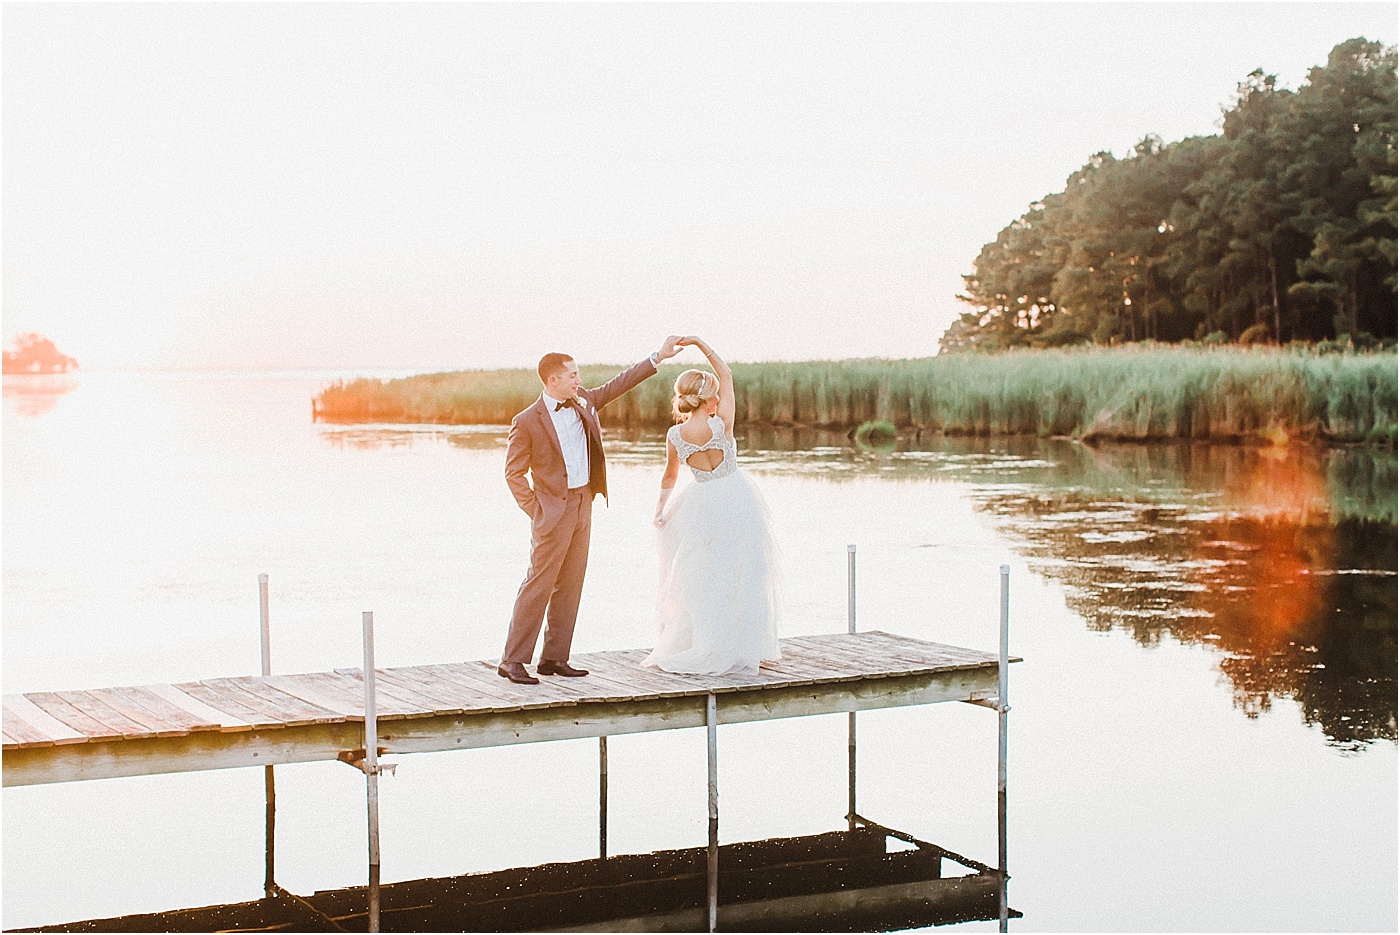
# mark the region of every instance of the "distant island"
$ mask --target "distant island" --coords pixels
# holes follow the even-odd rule
[[[78,362],[73,358],[59,352],[54,343],[48,338],[36,333],[25,333],[17,336],[14,341],[14,350],[3,350],[3,373],[7,375],[18,374],[41,374],[66,373],[78,368]]]

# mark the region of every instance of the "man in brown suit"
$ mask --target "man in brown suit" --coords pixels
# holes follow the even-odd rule
[[[511,492],[532,523],[530,567],[518,594],[498,674],[518,684],[539,684],[524,666],[531,661],[547,610],[548,624],[537,670],[540,675],[585,676],[588,672],[569,666],[570,647],[588,558],[592,499],[598,494],[607,495],[605,463],[597,410],[655,374],[659,362],[679,353],[678,336],[669,336],[658,351],[601,386],[590,390],[582,387],[576,363],[565,354],[546,354],[537,370],[544,387],[541,398],[513,418],[509,432],[505,474]]]

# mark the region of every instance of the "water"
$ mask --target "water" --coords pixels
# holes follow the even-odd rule
[[[773,511],[788,580],[785,635],[845,630],[845,544],[859,544],[859,624],[963,646],[996,648],[998,564],[1012,565],[1012,684],[1010,803],[1011,900],[1025,930],[1393,930],[1397,927],[1395,456],[1356,450],[1274,452],[1209,446],[1096,448],[1039,440],[904,442],[897,451],[856,451],[839,435],[754,431],[741,439],[741,461],[757,478]],[[378,661],[387,666],[497,657],[528,548],[528,529],[502,482],[503,431],[494,428],[312,425],[309,400],[327,374],[89,374],[58,380],[6,380],[4,418],[4,691],[13,692],[177,681],[258,671],[257,573],[271,575],[274,670],[290,673],[359,665],[360,610],[376,611]],[[14,927],[256,898],[262,892],[262,771],[234,770],[4,790],[3,926]],[[596,852],[597,744],[581,741],[406,757],[381,787],[384,879],[400,880],[592,857]],[[981,861],[995,863],[996,715],[964,704],[863,713],[860,719],[860,812]],[[845,716],[723,727],[719,738],[722,841],[812,834],[842,827],[846,796]],[[609,437],[611,506],[595,511],[593,553],[575,645],[578,652],[649,645],[655,584],[650,519],[662,466],[659,433]],[[609,745],[610,851],[631,853],[704,844],[705,734],[694,730],[613,738]],[[278,767],[278,882],[298,893],[365,881],[364,776],[341,763]]]

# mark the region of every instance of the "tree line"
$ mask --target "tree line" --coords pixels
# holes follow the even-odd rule
[[[1156,135],[1145,137],[1125,159],[1101,151],[1067,179],[1065,190],[1041,199],[982,248],[958,298],[972,307],[947,330],[940,343],[944,351],[1135,342],[1339,342],[1368,347],[1396,336],[1397,93],[1396,48],[1358,37],[1339,44],[1295,92],[1278,86],[1275,77],[1256,70],[1240,83],[1219,134],[1165,143]]]

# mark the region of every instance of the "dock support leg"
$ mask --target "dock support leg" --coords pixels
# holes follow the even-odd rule
[[[708,932],[717,932],[718,875],[718,802],[717,779],[717,707],[715,693],[709,693],[706,697],[706,711],[708,762],[708,826],[707,881]]]
[[[365,704],[364,719],[365,741],[365,768],[367,784],[369,863],[367,932],[379,933],[380,881],[379,811],[378,805],[377,716],[375,704],[375,672],[373,638],[373,612],[367,611],[362,613],[364,648],[364,664]]]
[[[265,870],[264,889],[266,898],[272,898],[276,892],[275,875],[275,791],[274,766],[264,766],[265,788]]]
[[[1009,565],[1001,565],[1000,639],[998,671],[998,872],[1000,877],[999,908],[999,932],[1008,932],[1007,821],[1007,721],[1009,709],[1008,695],[1009,619]]]
[[[854,832],[856,825],[857,806],[856,799],[856,712],[848,712],[848,832]],[[848,544],[848,633],[852,634],[856,633],[856,602],[855,597],[856,575],[856,544]]]
[[[265,898],[272,898],[275,894],[275,787],[274,766],[264,766],[265,788],[265,875],[264,884]],[[261,674],[265,676],[271,675],[270,643],[269,578],[265,572],[258,575],[261,634]]]
[[[600,778],[599,787],[599,838],[600,858],[607,858],[607,825],[608,787],[608,761],[607,736],[599,736],[599,745]]]

